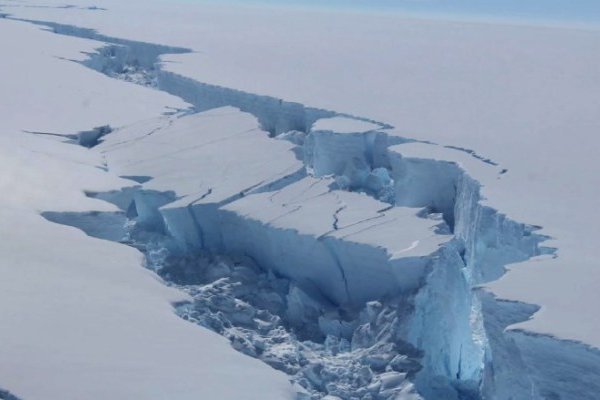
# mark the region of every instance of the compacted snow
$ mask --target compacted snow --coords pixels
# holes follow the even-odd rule
[[[11,2],[1,6],[10,16],[0,20],[3,77],[1,103],[2,223],[3,271],[0,385],[23,399],[47,398],[400,399],[595,399],[600,389],[600,360],[596,287],[598,279],[594,205],[599,181],[595,172],[600,34],[576,29],[410,20],[393,15],[179,4],[105,1],[100,8],[82,0],[67,8],[58,3]]]

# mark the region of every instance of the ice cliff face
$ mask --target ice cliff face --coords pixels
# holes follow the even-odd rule
[[[600,373],[600,354],[595,350],[521,332],[504,331],[508,325],[528,319],[538,308],[530,305],[498,301],[477,286],[501,277],[507,264],[554,252],[532,226],[514,221],[482,203],[479,184],[454,162],[402,156],[408,139],[391,134],[385,124],[199,82],[160,69],[159,55],[187,50],[106,37],[90,30],[42,22],[58,33],[95,39],[110,43],[83,64],[110,76],[167,91],[191,103],[195,108],[110,132],[93,130],[92,145],[105,156],[107,171],[136,180],[137,185],[112,192],[88,194],[118,205],[121,213],[44,213],[49,220],[79,227],[91,235],[133,246],[145,253],[147,266],[156,271],[168,282],[191,294],[193,302],[177,306],[179,315],[229,337],[235,348],[284,371],[298,384],[299,398],[384,399],[528,399],[593,398]],[[324,123],[334,117],[344,119],[344,126]],[[569,380],[558,378],[567,370],[582,372],[568,374]],[[359,121],[373,126],[352,129]]]

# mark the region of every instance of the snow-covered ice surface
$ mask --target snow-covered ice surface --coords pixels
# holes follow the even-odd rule
[[[82,0],[77,7],[45,7],[30,2],[10,2],[1,8],[22,20],[35,20],[58,33],[105,41],[107,45],[39,31],[25,22],[0,19],[0,28],[23,40],[15,43],[2,34],[3,54],[15,54],[2,66],[14,79],[3,81],[2,101],[3,161],[6,166],[3,218],[3,253],[18,254],[30,272],[6,268],[11,282],[2,314],[11,318],[3,332],[0,385],[25,398],[82,398],[80,390],[115,397],[207,396],[215,398],[269,398],[292,396],[283,376],[232,352],[212,335],[176,318],[168,303],[179,302],[178,315],[226,336],[236,349],[285,372],[307,398],[546,399],[595,399],[600,391],[600,343],[596,288],[598,281],[595,200],[598,194],[595,132],[598,128],[600,33],[574,29],[410,20],[393,15],[259,8],[177,5],[158,2],[103,2],[101,10]],[[82,228],[88,235],[120,242],[142,250],[146,265],[188,296],[167,288],[138,268],[139,254],[125,246],[93,240],[76,231],[44,222],[38,212],[49,220]],[[52,321],[51,334],[38,337],[45,321]],[[88,346],[89,331],[103,332]],[[72,367],[66,372],[51,366],[60,362]],[[30,250],[51,246],[42,256]],[[124,370],[137,384],[124,383]],[[67,281],[78,290],[61,290]],[[61,100],[49,103],[50,92]]]
[[[382,128],[382,126],[369,121],[362,121],[347,117],[341,116],[337,116],[329,118],[321,118],[312,125],[312,130],[317,131],[330,131],[340,133],[360,133],[372,131],[375,131]]]
[[[181,320],[173,313],[172,304],[187,300],[188,296],[164,286],[156,276],[141,268],[141,254],[131,248],[87,237],[81,231],[47,222],[39,213],[46,210],[65,211],[114,211],[114,205],[85,197],[82,190],[105,191],[131,183],[104,172],[101,156],[82,147],[63,143],[58,137],[25,133],[21,129],[69,134],[107,123],[118,126],[162,114],[170,107],[186,107],[181,100],[158,92],[112,80],[61,58],[82,58],[81,51],[92,51],[99,43],[56,36],[27,24],[2,19],[0,26],[0,46],[3,52],[1,89],[0,184],[2,191],[0,243],[2,285],[0,307],[0,373],[3,388],[22,399],[101,399],[230,398],[279,399],[293,397],[286,378],[263,364],[233,351],[227,342],[218,336]],[[13,398],[0,392],[5,399]]]

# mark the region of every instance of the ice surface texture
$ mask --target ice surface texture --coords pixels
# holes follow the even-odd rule
[[[134,191],[97,195],[122,205],[123,212],[102,217],[46,213],[48,219],[82,228],[91,235],[119,241],[127,237],[131,226],[141,230],[141,240],[128,243],[145,249],[150,266],[181,285],[194,296],[194,304],[180,308],[180,314],[228,336],[236,348],[289,373],[313,396],[333,395],[342,398],[391,398],[414,395],[411,381],[424,398],[561,398],[577,392],[581,398],[593,398],[598,353],[583,346],[515,332],[504,333],[505,326],[527,319],[537,308],[517,303],[505,304],[474,288],[501,276],[507,264],[554,252],[540,244],[547,238],[535,232],[538,228],[519,223],[482,204],[479,184],[454,162],[402,156],[404,139],[385,133],[386,124],[364,130],[310,129],[314,122],[340,114],[201,83],[172,73],[162,73],[156,64],[160,51],[153,45],[119,40],[116,46],[101,51],[86,64],[113,77],[163,89],[192,103],[198,112],[228,105],[255,116],[262,131],[238,111],[227,108],[193,116],[165,116],[149,132],[144,124],[112,133],[98,148],[106,155],[109,167],[124,176],[149,176],[153,178]],[[557,383],[553,378],[561,369],[543,361],[558,354],[572,368],[585,368],[588,373],[574,376],[569,383]],[[247,257],[243,264],[208,262],[196,255],[203,251]],[[228,182],[220,172],[236,164],[249,170],[252,180],[242,176]],[[182,139],[166,152],[156,149],[161,140],[179,134]],[[258,283],[266,298],[248,296],[246,279]],[[90,31],[52,25],[60,33],[90,37]],[[218,121],[219,132],[210,131],[200,120],[206,117]],[[560,351],[574,352],[570,345],[586,357],[564,358]],[[194,132],[201,132],[204,142],[192,149]],[[177,161],[177,171],[169,171],[164,160]],[[161,252],[174,256],[176,261],[160,260]],[[244,147],[239,142],[250,138],[255,147]],[[502,317],[508,305],[513,318]],[[185,179],[173,179],[183,168]],[[234,119],[231,135],[226,131]]]

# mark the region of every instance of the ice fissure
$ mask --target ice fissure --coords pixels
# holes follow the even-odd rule
[[[89,29],[38,21],[27,21],[51,28],[56,33],[98,40],[109,43],[82,64],[109,76],[166,91],[191,103],[195,114],[227,105],[253,115],[273,143],[286,141],[300,166],[290,165],[221,198],[213,185],[186,199],[176,191],[149,190],[155,177],[151,171],[124,175],[145,178],[137,186],[112,192],[88,194],[116,204],[122,211],[111,213],[84,213],[46,212],[43,216],[52,221],[79,227],[89,235],[134,246],[146,255],[146,266],[161,275],[167,283],[189,293],[194,301],[176,307],[183,318],[225,335],[235,348],[289,374],[298,387],[299,399],[569,399],[579,385],[594,389],[600,375],[600,356],[597,351],[578,344],[504,329],[512,324],[528,319],[538,309],[531,305],[499,301],[477,286],[499,278],[508,264],[555,251],[542,245],[546,237],[535,232],[539,228],[520,223],[481,203],[480,185],[455,163],[402,156],[401,144],[411,141],[387,133],[387,124],[199,82],[162,69],[158,58],[164,54],[189,52],[185,49],[108,37]],[[377,124],[372,130],[347,133],[310,128],[320,120],[341,116]],[[414,224],[423,224],[428,235],[398,247],[370,242],[365,233],[381,232],[388,240]],[[331,224],[320,234],[309,233],[300,222],[331,202]],[[433,236],[438,240],[430,251],[415,254],[416,247]],[[255,217],[263,208],[275,207],[280,214],[270,219]],[[559,371],[570,368],[585,373],[573,373],[569,381],[555,379]],[[152,138],[171,127],[170,123],[153,131]],[[463,150],[489,164],[496,164],[470,150]],[[543,362],[551,357],[560,358],[565,365]],[[178,113],[177,118],[191,118],[192,113]],[[563,357],[572,350],[583,357]],[[202,170],[196,171],[198,182],[203,181]],[[99,150],[110,154],[110,147]]]
[[[274,135],[294,130],[307,131],[313,123],[319,119],[341,114],[331,111],[308,107],[298,103],[290,102],[267,96],[262,96],[220,86],[199,82],[160,68],[160,56],[166,54],[175,54],[190,53],[190,49],[127,40],[103,35],[92,29],[84,28],[47,21],[28,20],[9,17],[10,18],[43,26],[58,34],[96,40],[108,44],[94,53],[88,54],[89,58],[82,64],[114,78],[159,89],[180,97],[194,106],[195,111],[202,111],[225,106],[232,106],[256,116],[264,129]],[[372,122],[388,129],[389,125],[364,118],[349,116],[360,120]]]

